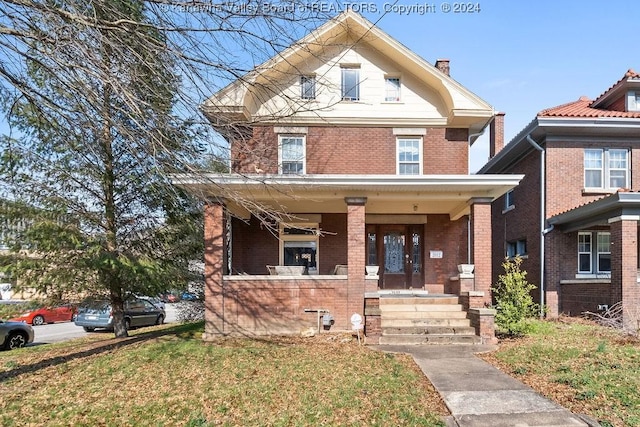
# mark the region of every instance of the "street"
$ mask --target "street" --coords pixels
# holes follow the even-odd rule
[[[33,327],[35,334],[35,339],[33,345],[45,344],[65,341],[76,338],[82,337],[96,333],[105,333],[112,334],[112,332],[99,330],[97,332],[89,333],[85,332],[82,327],[77,326],[72,322],[60,322],[62,323],[48,324]],[[176,311],[174,305],[167,303],[165,308],[166,316],[165,323],[171,323],[176,321]]]

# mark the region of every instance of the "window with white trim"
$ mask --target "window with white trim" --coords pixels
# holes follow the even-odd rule
[[[599,189],[612,190],[629,187],[629,161],[628,163],[629,151],[626,149],[584,149],[584,187],[587,189]]]
[[[512,189],[505,193],[504,202],[504,210],[508,210],[514,208],[514,198],[513,189]]]
[[[318,274],[318,247],[319,223],[297,223],[293,225],[280,225],[279,229],[280,253],[279,264],[286,266],[305,266],[305,274]]]
[[[305,159],[306,155],[305,136],[279,136],[279,174],[306,174],[306,164]]]
[[[399,77],[385,77],[385,102],[396,102],[400,101],[400,90],[401,86]]]
[[[582,231],[578,233],[578,274],[588,274],[611,273],[610,233],[602,231]]]
[[[301,97],[303,99],[309,99],[307,100],[315,99],[316,95],[316,80],[315,76],[311,75],[303,75],[300,77]]]
[[[422,138],[416,137],[404,137],[402,138],[397,138],[397,175],[422,175]]]
[[[360,86],[360,69],[361,68],[357,67],[346,66],[341,68],[341,77],[342,75],[341,89],[342,99],[349,101],[358,101],[360,98],[359,88]]]

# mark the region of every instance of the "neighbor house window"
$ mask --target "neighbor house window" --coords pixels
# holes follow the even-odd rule
[[[341,86],[342,90],[342,100],[357,101],[360,99],[359,89],[360,83],[360,71],[359,67],[344,67],[341,69],[342,77],[342,82]]]
[[[391,102],[400,101],[400,78],[396,77],[385,77],[385,101]]]
[[[305,136],[280,136],[279,141],[279,156],[280,174],[305,174]]]
[[[318,223],[298,223],[294,225],[281,225],[279,234],[280,246],[280,265],[291,266],[305,266],[305,274],[318,274],[318,243],[319,227]]]
[[[506,251],[506,256],[509,258],[513,258],[517,256],[527,256],[527,244],[526,239],[519,239],[521,240],[511,241],[507,242]]]
[[[610,273],[611,269],[610,232],[600,232],[584,231],[578,233],[578,274],[587,274]]]
[[[316,81],[315,76],[300,76],[301,96],[302,99],[315,99],[316,95]]]
[[[614,190],[620,188],[627,188],[629,184],[628,150],[624,149],[585,149],[584,154],[584,185],[586,189],[601,189]]]
[[[504,200],[504,210],[508,210],[514,208],[514,198],[513,189],[508,191],[505,195]]]
[[[397,138],[397,175],[418,175],[422,174],[422,138]]]

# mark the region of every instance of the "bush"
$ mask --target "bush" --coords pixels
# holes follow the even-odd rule
[[[511,259],[506,259],[502,265],[506,273],[499,275],[498,282],[492,290],[495,298],[496,304],[495,308],[497,312],[495,320],[499,331],[512,336],[519,336],[524,335],[530,332],[532,327],[529,319],[537,317],[539,309],[539,305],[534,302],[530,292],[537,288],[526,280],[527,272],[520,269],[522,258],[518,257]]]

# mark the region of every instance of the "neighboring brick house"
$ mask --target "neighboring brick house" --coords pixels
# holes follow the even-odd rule
[[[528,280],[540,287],[536,294],[546,306],[550,317],[563,313],[578,315],[585,311],[596,312],[619,302],[623,303],[626,325],[633,325],[640,313],[640,285],[638,281],[638,221],[640,217],[640,116],[640,76],[630,69],[622,78],[595,100],[582,97],[576,101],[541,111],[531,123],[503,148],[499,141],[491,149],[493,156],[478,173],[520,173],[525,175],[520,185],[496,201],[492,206],[494,281],[501,270],[500,263],[506,256],[524,255],[523,268],[528,271]]]
[[[329,310],[339,331],[350,329],[351,314],[365,312],[365,295],[375,298],[379,292],[448,294],[474,296],[477,306],[491,301],[491,202],[519,183],[521,176],[468,174],[469,146],[494,119],[492,107],[449,77],[449,60],[429,64],[356,13],[347,10],[242,79],[235,82],[207,100],[202,107],[214,126],[230,143],[232,173],[176,176],[174,183],[218,200],[205,208],[206,337],[232,332],[251,333],[294,332],[316,324],[315,309]],[[458,277],[458,264],[475,264],[475,275]]]

